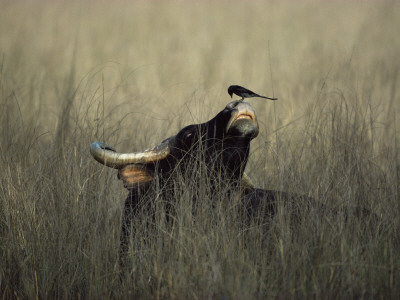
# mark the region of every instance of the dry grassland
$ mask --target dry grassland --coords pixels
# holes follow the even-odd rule
[[[0,1],[0,299],[105,298],[195,299],[348,298],[398,298],[400,294],[399,110],[400,106],[400,5],[395,1],[226,1],[156,2],[126,1]],[[176,192],[180,201],[176,225],[171,228],[161,217],[152,221],[145,216],[136,220],[127,267],[121,280],[118,262],[119,236],[123,203],[127,193],[113,170],[101,166],[90,157],[89,144],[95,141],[104,141],[121,151],[143,150],[174,134],[183,126],[208,120],[221,110],[230,100],[226,90],[230,84],[240,84],[262,94],[278,97],[279,101],[250,100],[259,117],[260,135],[253,142],[247,172],[258,187],[283,190],[309,195],[338,212],[334,216],[322,218],[315,213],[300,210],[299,223],[291,227],[290,209],[283,207],[268,228],[260,223],[245,229],[227,204],[222,190],[217,203],[204,186],[197,190],[189,185]],[[190,210],[193,193],[204,198],[194,223]],[[355,207],[365,208],[372,214],[346,218],[347,212]]]

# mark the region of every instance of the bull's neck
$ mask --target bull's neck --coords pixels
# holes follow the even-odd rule
[[[250,150],[250,139],[242,137],[240,138],[224,138],[222,145],[222,161],[223,165],[227,168],[228,172],[232,177],[233,180],[240,180],[242,176],[247,163]]]

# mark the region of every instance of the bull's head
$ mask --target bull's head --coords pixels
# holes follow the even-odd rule
[[[211,120],[201,124],[190,125],[184,128],[175,135],[170,137],[157,146],[142,152],[130,153],[118,153],[111,147],[103,143],[97,142],[91,145],[90,152],[97,161],[109,167],[119,169],[119,175],[127,187],[131,188],[139,184],[147,183],[153,179],[155,172],[162,174],[170,174],[177,166],[184,167],[187,161],[200,151],[210,168],[215,169],[223,167],[229,179],[240,180],[247,162],[250,146],[250,141],[258,135],[259,127],[254,109],[247,102],[234,101],[229,103],[226,107]]]

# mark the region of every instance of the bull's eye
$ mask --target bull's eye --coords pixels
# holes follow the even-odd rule
[[[193,141],[192,142],[193,136],[193,132],[188,132],[190,133],[186,133],[184,136],[182,141],[185,145],[185,147],[190,147],[190,145],[191,145]]]

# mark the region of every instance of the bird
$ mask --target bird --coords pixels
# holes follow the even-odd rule
[[[232,99],[232,95],[235,94],[240,97],[242,97],[243,98],[238,101],[243,101],[245,97],[246,98],[250,98],[255,97],[263,98],[271,100],[279,100],[276,98],[272,98],[259,95],[241,86],[237,85],[231,85],[228,89],[228,93],[231,97]]]

